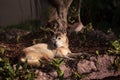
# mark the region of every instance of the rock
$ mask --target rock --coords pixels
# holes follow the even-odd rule
[[[56,71],[55,70],[50,72],[49,71],[49,75],[54,78],[58,78],[56,77],[58,76]]]
[[[120,76],[120,71],[116,71],[113,67],[114,62],[116,58],[115,56],[101,55],[96,56],[98,57],[94,56],[91,56],[89,60],[84,59],[77,61],[79,62],[72,61],[72,64],[65,62],[65,63],[60,65],[60,69],[64,72],[64,76],[63,76],[65,80],[73,80],[73,76],[72,75],[75,69],[76,70],[77,68],[77,72],[81,75],[79,76],[85,76],[81,79],[84,80],[91,80],[96,79],[94,80],[98,79],[102,79],[102,80],[107,78],[114,77],[115,80],[116,80],[116,77]],[[56,69],[54,69],[50,70],[50,71],[45,68],[41,68],[43,69],[37,69],[36,72],[37,76],[35,77],[38,77],[34,80],[58,80],[58,76],[57,78],[58,75]],[[45,65],[44,67],[46,67]]]
[[[66,64],[64,64],[60,66],[60,68],[63,72],[64,74],[64,78],[67,78],[71,76],[72,75],[72,71],[70,67],[65,65]]]
[[[92,71],[97,71],[97,69],[94,62],[93,61],[83,60],[81,62],[80,60],[78,64],[77,65],[77,69],[79,74],[90,73]]]
[[[45,72],[43,72],[39,70],[36,72],[37,74],[36,78],[37,77],[35,80],[53,80],[53,77],[52,77]]]
[[[92,60],[96,60],[94,63],[90,64],[90,63],[94,61],[88,61],[87,63],[87,61],[82,64],[82,66],[83,70],[84,68],[84,71],[81,71],[80,70],[82,69],[78,69],[80,73],[81,72],[81,73],[85,72],[83,73],[88,72],[90,72],[86,77],[84,77],[85,80],[98,79],[103,79],[109,77],[116,77],[120,75],[120,72],[114,70],[116,69],[113,69],[113,65],[115,60],[115,58],[116,57],[112,56],[105,55],[101,56],[100,55],[95,59],[96,58],[92,58]],[[79,63],[79,68],[80,66],[81,68],[80,64],[81,66],[81,63]],[[91,73],[90,71],[91,69],[95,69],[91,71]],[[93,64],[94,64],[94,66],[90,66]],[[86,66],[83,67],[84,64]]]
[[[97,64],[96,62],[97,66],[96,64],[98,70],[101,72],[105,72],[109,70],[110,70],[110,69],[112,66],[114,62],[115,58],[116,57],[112,56],[105,55],[103,56],[98,56],[97,60]]]
[[[110,77],[114,77],[112,76],[116,77],[120,75],[120,72],[109,71],[107,72],[93,72],[85,77],[85,78],[82,79],[85,80],[91,80],[95,79],[96,80],[100,79],[103,80],[105,78]],[[111,80],[113,80],[112,78]],[[115,80],[115,79],[114,78],[114,80]]]

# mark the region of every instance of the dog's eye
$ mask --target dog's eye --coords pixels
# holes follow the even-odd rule
[[[58,40],[62,39],[60,38],[59,36]]]

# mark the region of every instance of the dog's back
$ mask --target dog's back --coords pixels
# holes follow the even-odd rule
[[[22,61],[20,62],[25,62],[27,59],[28,63],[28,64],[33,65],[38,65],[39,64],[39,60],[43,59],[50,60],[48,59],[53,59],[55,56],[60,57],[65,57],[69,54],[67,53],[71,53],[71,51],[69,49],[68,44],[68,40],[66,34],[60,33],[56,33],[52,38],[52,44],[41,43],[28,47],[24,49],[23,50],[24,55],[22,56],[20,60]],[[51,46],[54,46],[54,48],[51,48]]]

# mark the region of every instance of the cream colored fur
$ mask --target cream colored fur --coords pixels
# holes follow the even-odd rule
[[[35,65],[33,66],[39,65],[39,60],[46,59],[44,60],[49,60],[54,58],[55,57],[65,57],[67,58],[69,53],[71,53],[71,51],[69,49],[68,43],[68,39],[66,35],[67,34],[64,34],[60,32],[57,33],[56,32],[52,38],[52,44],[42,43],[36,44],[32,46],[28,47],[24,49],[23,50],[23,54],[20,59],[20,61],[24,63],[27,59],[29,65]],[[51,47],[54,45],[54,48]]]

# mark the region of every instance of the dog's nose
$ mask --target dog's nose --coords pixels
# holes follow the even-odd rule
[[[54,42],[54,46],[56,49],[57,46]]]

